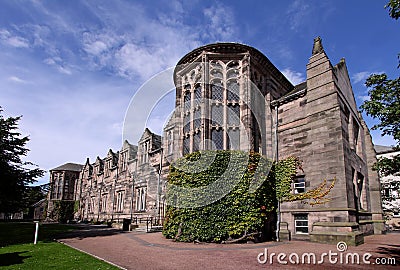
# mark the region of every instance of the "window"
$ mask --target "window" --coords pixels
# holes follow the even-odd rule
[[[120,191],[118,193],[117,191],[116,202],[116,212],[123,212],[123,193],[124,192]]]
[[[185,135],[187,133],[190,132],[190,114],[185,114],[184,119],[184,124],[183,131]]]
[[[296,176],[294,180],[294,193],[296,194],[300,193],[304,193],[305,191],[305,177],[303,176]]]
[[[185,93],[184,100],[184,110],[185,112],[189,110],[190,110],[191,104],[191,91],[190,93],[189,91]]]
[[[201,102],[202,95],[201,91],[201,87],[200,85],[196,85],[196,87],[194,91],[194,95],[195,97],[194,102],[194,106],[199,106]]]
[[[199,109],[195,111],[194,114],[193,122],[194,126],[194,130],[199,129],[201,125],[201,110]]]
[[[308,214],[296,214],[295,216],[294,214],[295,228],[295,233],[298,234],[308,234],[309,231],[308,226]]]
[[[234,101],[238,102],[239,100],[239,84],[235,81],[228,83],[227,99],[230,101]]]
[[[227,108],[229,109],[227,110],[228,116],[228,124],[230,125],[239,126],[240,120],[240,109],[239,105],[231,106],[230,104]]]
[[[351,119],[353,120],[353,149],[357,152],[359,137],[359,127],[358,123],[357,123],[355,118]]]
[[[228,132],[228,148],[232,150],[239,150],[240,148],[240,130],[238,129],[229,129]]]
[[[173,136],[172,131],[169,131],[168,134],[167,139],[168,137],[168,154],[172,154],[173,152]]]
[[[220,106],[213,105],[212,108],[211,113],[212,125],[217,126],[223,126],[223,108],[224,107]]]
[[[141,187],[143,188],[137,188],[136,199],[136,210],[139,211],[145,211],[146,209],[146,187]]]
[[[200,149],[201,138],[201,134],[200,132],[196,132],[198,133],[194,134],[193,139],[193,152],[199,151]]]
[[[106,212],[107,210],[107,194],[104,194],[103,196],[102,194],[100,207],[100,212]]]
[[[213,146],[213,150],[222,150],[223,148],[223,131],[221,129],[217,130],[218,129],[213,129],[212,132],[212,138]]]
[[[190,151],[190,138],[189,136],[185,136],[183,139],[183,155],[185,155],[189,153]]]
[[[214,100],[222,102],[223,98],[223,91],[222,84],[219,82],[214,82],[212,83],[211,92],[212,100]]]

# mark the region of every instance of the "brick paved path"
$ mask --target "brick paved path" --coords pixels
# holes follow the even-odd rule
[[[77,234],[68,236],[60,241],[66,244],[104,259],[126,269],[236,269],[273,269],[277,268],[288,269],[389,269],[400,269],[400,233],[393,233],[385,235],[373,235],[365,238],[365,244],[357,247],[348,247],[347,251],[343,252],[343,263],[347,253],[358,253],[361,261],[359,265],[345,264],[329,264],[329,257],[325,257],[324,264],[308,265],[299,265],[291,264],[288,257],[292,253],[297,253],[301,257],[304,252],[312,252],[316,254],[317,261],[321,259],[321,254],[328,251],[339,253],[335,245],[320,244],[302,241],[277,242],[270,242],[254,244],[232,244],[228,245],[218,244],[205,244],[179,243],[163,238],[162,233],[154,233],[122,232],[110,229],[82,231]],[[272,253],[284,253],[288,256],[282,259],[289,263],[285,265],[279,264],[275,255],[272,266],[269,262],[262,264],[258,263],[257,255],[263,252],[267,247],[269,259]],[[374,264],[376,258],[391,257],[397,259],[397,266],[378,265]],[[367,251],[373,255],[369,260],[372,264],[368,265],[362,263],[362,257]],[[336,255],[337,259],[340,260],[340,255]],[[260,259],[264,259],[263,255]]]

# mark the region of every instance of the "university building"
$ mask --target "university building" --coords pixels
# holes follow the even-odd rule
[[[186,154],[207,149],[230,149],[259,152],[269,158],[296,156],[304,163],[293,181],[293,192],[301,193],[318,186],[325,178],[329,184],[336,179],[334,187],[329,195],[331,200],[325,204],[312,206],[299,202],[281,203],[280,235],[282,239],[309,239],[313,241],[334,242],[345,240],[358,244],[363,242],[363,235],[382,233],[383,225],[379,177],[372,167],[377,158],[368,128],[358,111],[344,58],[333,66],[325,52],[320,38],[316,38],[306,67],[307,79],[298,85],[292,85],[264,54],[252,47],[236,43],[219,43],[202,46],[185,55],[178,63],[173,74],[176,90],[176,108],[173,116],[165,127],[162,136],[152,133],[147,127],[136,146],[125,141],[121,149],[115,152],[110,150],[105,157],[90,161],[71,171],[67,165],[51,170],[51,190],[49,194],[49,214],[52,210],[51,203],[55,200],[71,199],[79,202],[75,215],[75,219],[104,221],[140,217],[164,217],[166,206],[165,189],[170,162]],[[73,185],[73,199],[69,196]]]

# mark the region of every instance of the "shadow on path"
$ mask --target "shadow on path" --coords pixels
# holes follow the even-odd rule
[[[105,225],[95,225],[84,224],[80,225],[76,225],[79,229],[75,230],[57,235],[56,239],[61,239],[76,238],[80,239],[92,237],[107,236],[115,235],[120,234],[125,232],[119,229],[114,228],[110,228]]]

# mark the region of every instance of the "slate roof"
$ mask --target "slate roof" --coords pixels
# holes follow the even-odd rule
[[[62,165],[52,169],[49,171],[74,171],[78,172],[81,171],[84,165],[80,164],[72,163],[66,163]]]
[[[378,145],[374,145],[375,150],[377,154],[381,154],[386,153],[393,152],[396,151],[392,148],[394,147],[388,146]]]

